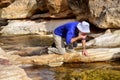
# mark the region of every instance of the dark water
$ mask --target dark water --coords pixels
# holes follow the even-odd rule
[[[26,72],[29,77],[33,79],[31,80],[120,80],[120,60],[113,62],[104,62],[88,63],[66,63],[59,67],[54,67],[42,66],[32,65],[28,66],[25,65],[21,66]],[[28,47],[45,46],[49,46],[53,43],[53,39],[51,37],[45,36],[44,37],[39,35],[23,35],[19,36],[0,36],[0,45],[4,50],[9,51],[17,50],[18,49]],[[95,70],[100,69],[100,72],[96,72],[91,74],[89,73],[91,70]],[[105,72],[104,68],[111,68],[109,69],[113,71]],[[108,75],[109,76],[104,76],[104,75]],[[92,79],[95,78],[97,79]],[[84,72],[86,73],[83,73]],[[89,76],[91,77],[88,77]]]

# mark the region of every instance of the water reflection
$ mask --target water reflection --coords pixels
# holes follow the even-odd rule
[[[69,63],[62,65],[64,66],[56,67],[52,68],[47,66],[27,66],[21,67],[27,72],[28,76],[32,78],[34,80],[80,80],[82,79],[78,76],[80,76],[80,72],[81,73],[88,70],[100,69],[103,70],[101,69],[105,67],[109,67],[113,66],[112,67],[120,65],[120,63],[110,62],[99,62],[95,63]],[[120,71],[120,70],[116,70],[119,71]]]

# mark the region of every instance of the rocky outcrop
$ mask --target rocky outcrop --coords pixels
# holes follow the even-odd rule
[[[67,22],[74,21],[76,20],[72,19],[64,20],[66,19],[62,20],[57,20],[45,21],[41,22],[33,21],[27,20],[29,21],[23,20],[25,21],[21,20],[13,20],[8,22],[10,23],[6,26],[3,26],[5,27],[1,30],[0,34],[1,33],[4,35],[10,35],[25,34],[39,34],[47,32],[51,32],[58,26],[63,24]]]
[[[119,55],[120,51],[120,48],[101,48],[97,49],[87,49],[88,53],[89,53],[88,56],[81,55],[83,54],[81,52],[83,51],[80,51],[72,53],[67,53],[62,55],[56,54],[50,54],[38,56],[34,56],[28,57],[30,56],[24,57],[20,57],[15,60],[17,62],[15,63],[24,64],[28,64],[43,65],[47,65],[53,67],[62,65],[65,61],[66,63],[75,62],[91,62],[102,61],[106,61],[118,59],[120,58],[120,53]]]
[[[120,1],[118,0],[111,0],[107,1],[101,0],[73,0],[39,0],[24,0],[18,1],[20,0],[15,0],[15,1],[8,6],[9,7],[2,8],[1,13],[1,18],[12,19],[20,19],[18,18],[26,19],[24,18],[37,19],[41,18],[45,19],[66,18],[74,18],[72,17],[76,16],[77,20],[81,21],[82,20],[87,20],[96,26],[100,28],[108,29],[109,28],[120,28],[119,23],[120,25],[120,19],[119,21],[120,15],[119,16],[120,8]]]
[[[36,8],[36,0],[15,0],[12,4],[7,7],[2,9],[1,12],[1,18],[12,19],[26,18],[30,17],[33,13]]]
[[[87,41],[87,46],[91,47],[89,46],[102,47],[120,47],[120,30],[110,31],[112,30],[107,30],[104,34],[99,36],[100,37],[97,37],[94,39],[88,42]]]
[[[105,28],[103,29],[110,28],[120,28],[119,23],[120,25],[120,13],[119,15],[120,9],[120,1],[118,0],[108,0],[110,1],[106,0],[88,0],[90,1],[86,0],[73,0],[75,1],[71,0],[68,0],[69,5],[73,11],[73,12],[77,17],[78,20],[88,20],[95,25],[100,28]]]

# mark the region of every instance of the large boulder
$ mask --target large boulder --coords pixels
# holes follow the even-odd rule
[[[36,0],[15,0],[12,4],[7,7],[2,9],[1,12],[1,18],[11,19],[22,18],[26,18],[31,16],[36,8],[37,8],[36,5]]]
[[[11,35],[26,34],[39,34],[44,33],[51,32],[58,26],[63,24],[67,22],[74,21],[76,20],[73,19],[70,19],[66,20],[58,20],[44,21],[42,22],[32,21],[28,20],[28,21],[23,20],[25,21],[21,20],[12,20],[8,22],[10,23],[6,26],[3,26],[3,28],[0,33],[2,33],[4,35]]]
[[[119,15],[120,9],[120,1],[118,0],[68,0],[69,5],[73,11],[73,12],[76,16],[78,20],[88,20],[95,25],[100,28],[105,28],[103,29],[110,28],[120,28],[120,13]]]

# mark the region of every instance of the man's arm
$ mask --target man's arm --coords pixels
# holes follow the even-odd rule
[[[86,50],[86,38],[83,38],[82,41],[82,48],[83,46],[82,54],[86,56],[88,55],[87,51]]]
[[[71,43],[72,43],[78,40],[83,39],[81,40],[86,39],[87,35],[86,34],[82,34],[78,36],[71,39]]]

